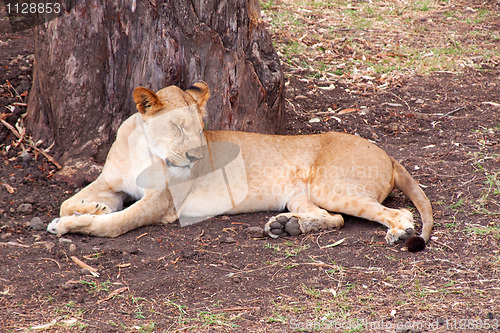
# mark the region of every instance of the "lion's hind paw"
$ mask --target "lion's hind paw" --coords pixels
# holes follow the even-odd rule
[[[417,233],[416,232],[414,228],[408,228],[404,230],[398,228],[394,228],[387,231],[386,238],[386,242],[391,245],[404,241],[413,236]]]
[[[265,227],[265,231],[269,236],[273,238],[277,238],[281,236],[296,236],[301,234],[302,232],[300,228],[299,219],[295,216],[287,214],[282,214],[271,218]]]

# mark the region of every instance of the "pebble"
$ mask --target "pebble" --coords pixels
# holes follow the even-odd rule
[[[29,226],[33,229],[39,231],[47,229],[43,221],[39,217],[35,217],[30,221]]]
[[[248,237],[251,238],[256,238],[265,237],[265,233],[263,229],[263,228],[255,226],[253,227],[249,227],[245,230]]]
[[[236,243],[236,240],[232,237],[228,237],[226,238],[225,238],[223,242],[226,243],[230,244],[232,243]]]
[[[59,237],[59,242],[62,243],[72,243],[72,240],[67,238],[61,237],[60,239]]]
[[[16,211],[18,213],[19,213],[27,215],[32,213],[33,209],[33,208],[32,204],[28,203],[22,203],[24,204],[19,205]]]
[[[24,152],[20,154],[19,157],[25,164],[29,164],[32,160],[32,156],[28,153],[26,152]]]
[[[423,104],[424,102],[424,100],[423,100],[419,98],[420,99],[418,99],[414,102],[417,104]]]
[[[69,251],[71,252],[75,252],[76,250],[77,249],[75,244],[71,243],[69,247]]]

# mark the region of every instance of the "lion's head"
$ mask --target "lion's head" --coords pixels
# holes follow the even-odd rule
[[[143,127],[150,153],[164,161],[173,173],[185,173],[180,170],[189,170],[195,162],[203,157],[203,149],[206,144],[203,132],[203,117],[205,113],[205,106],[210,95],[208,85],[203,82],[198,82],[185,91],[175,86],[170,86],[162,89],[155,93],[145,87],[139,87],[134,90],[133,97],[143,121]]]

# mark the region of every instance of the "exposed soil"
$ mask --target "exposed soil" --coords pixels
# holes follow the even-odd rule
[[[338,84],[334,87],[297,75],[289,76],[286,105],[288,134],[318,133],[332,130],[356,134],[375,142],[403,164],[421,184],[433,204],[436,223],[433,238],[424,252],[416,253],[401,251],[402,245],[388,247],[384,240],[384,228],[372,222],[346,216],[345,228],[320,233],[280,239],[254,238],[248,232],[248,227],[264,225],[273,212],[216,217],[202,223],[182,228],[178,225],[143,227],[112,240],[72,234],[58,238],[42,229],[58,214],[59,204],[79,189],[54,178],[55,166],[40,155],[35,158],[32,149],[25,153],[8,127],[0,126],[0,332],[26,331],[32,328],[54,332],[286,332],[301,328],[305,331],[364,331],[415,332],[486,331],[486,325],[500,327],[500,206],[498,181],[500,128],[500,66],[491,63],[488,69],[467,71],[461,74],[439,73],[398,79],[385,90],[372,90]],[[0,116],[13,127],[26,109],[23,104],[31,82],[32,44],[30,34],[26,32],[0,34]],[[394,192],[384,203],[390,207],[414,207],[401,192]],[[99,278],[79,267],[70,257],[75,256],[98,270]],[[343,239],[342,243],[332,247],[324,247]]]

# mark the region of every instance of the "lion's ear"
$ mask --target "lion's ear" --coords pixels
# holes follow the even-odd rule
[[[187,89],[186,92],[190,94],[194,99],[200,108],[204,108],[210,96],[209,89],[208,85],[205,82],[201,81],[196,83]]]
[[[153,113],[162,107],[162,103],[156,94],[152,91],[146,88],[142,87],[137,87],[133,93],[133,97],[137,108],[139,112],[143,114],[148,113]]]

